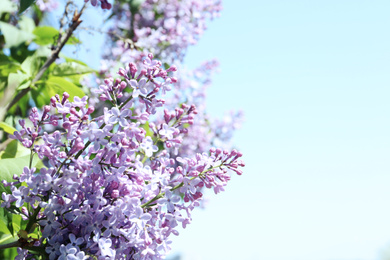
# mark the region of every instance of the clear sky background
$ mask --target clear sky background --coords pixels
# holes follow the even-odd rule
[[[242,108],[246,115],[246,122],[236,136],[235,143],[242,150],[247,165],[243,176],[234,176],[225,193],[209,196],[210,201],[206,209],[194,213],[193,222],[173,243],[173,248],[186,259],[205,259],[323,260],[366,260],[383,259],[382,251],[390,246],[390,102],[390,26],[390,1],[339,1],[298,0],[250,1],[225,0],[221,17],[212,22],[197,46],[190,48],[186,61],[194,66],[204,59],[216,57],[220,60],[221,70],[209,92],[208,107],[211,114],[222,116],[225,110]]]
[[[226,110],[243,109],[246,115],[246,122],[235,137],[235,144],[243,152],[246,165],[243,176],[234,176],[224,192],[217,195],[210,194],[207,209],[194,211],[192,224],[174,239],[172,256],[181,254],[183,260],[350,260],[384,260],[383,252],[390,247],[390,87],[390,2],[375,0],[305,0],[241,1],[225,0],[221,17],[210,23],[208,30],[197,45],[189,49],[186,62],[189,67],[195,67],[205,59],[218,58],[221,64],[221,72],[215,76],[213,85],[209,91],[208,107],[210,114],[220,118]],[[90,54],[102,47],[93,42]],[[97,57],[89,56],[89,64]]]

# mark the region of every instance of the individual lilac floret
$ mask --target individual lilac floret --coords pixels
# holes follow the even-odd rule
[[[154,152],[158,151],[158,147],[157,146],[153,144],[153,141],[150,136],[147,136],[140,145],[141,148],[145,151],[145,155],[148,157],[150,157],[152,156]]]
[[[99,244],[100,252],[101,250],[101,255],[105,257],[109,257],[109,259],[114,259],[115,257],[115,250],[111,248],[112,244],[112,243],[111,239],[107,238],[100,238],[98,244]],[[108,258],[103,258],[106,259]]]
[[[121,111],[116,107],[115,107],[111,109],[112,115],[113,116],[108,119],[109,123],[114,124],[119,122],[120,126],[124,127],[128,125],[128,123],[126,117],[129,117],[127,116],[131,115],[131,111],[129,109],[125,109]]]
[[[151,69],[155,69],[160,67],[162,63],[160,62],[162,61],[157,60],[153,60],[153,56],[150,52],[147,57],[146,56],[143,62],[146,68]]]
[[[175,209],[175,204],[177,204],[180,200],[180,196],[174,194],[169,190],[168,189],[165,193],[165,197],[160,199],[158,202],[158,204],[162,205],[166,205],[168,210],[168,212],[173,212]]]
[[[130,216],[129,220],[137,225],[138,228],[142,230],[145,226],[147,221],[149,221],[150,220],[152,216],[148,213],[143,213],[143,209],[139,207],[137,207],[134,213]]]
[[[164,123],[162,126],[162,128],[159,132],[159,133],[163,138],[167,138],[169,140],[173,139],[173,135],[175,131],[175,128],[173,127],[169,127],[168,125]]]
[[[143,78],[138,82],[133,79],[129,81],[129,83],[133,89],[132,97],[135,98],[136,98],[141,94],[146,95],[147,93],[147,89],[145,88],[146,82],[147,82],[145,78]]]
[[[68,247],[64,245],[61,245],[60,250],[61,254],[58,260],[66,260],[70,259],[75,260],[79,258],[76,258],[77,250],[77,248],[73,247]]]
[[[40,220],[38,223],[45,228],[42,233],[43,237],[47,237],[51,234],[61,226],[61,224],[56,221],[55,222],[55,218],[54,214],[49,214],[46,219]]]

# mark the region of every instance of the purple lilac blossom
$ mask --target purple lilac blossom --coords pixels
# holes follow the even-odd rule
[[[24,183],[28,186],[13,186],[10,194],[2,194],[3,201],[2,207],[16,206],[21,207],[28,205],[31,210],[40,210],[35,220],[42,233],[42,240],[50,259],[82,259],[88,256],[95,256],[102,259],[163,259],[170,250],[170,234],[178,234],[177,228],[180,224],[184,227],[191,222],[191,213],[194,208],[199,206],[202,199],[204,188],[213,188],[216,193],[220,192],[230,179],[229,170],[242,174],[240,167],[245,166],[239,159],[242,154],[234,150],[230,152],[219,149],[210,149],[208,153],[194,153],[188,156],[177,157],[173,151],[180,148],[191,128],[185,131],[187,124],[192,125],[197,113],[196,107],[183,104],[172,112],[167,110],[163,113],[156,107],[151,110],[159,90],[157,81],[166,82],[170,72],[163,73],[157,62],[152,69],[148,63],[141,66],[149,66],[145,71],[140,70],[139,82],[144,77],[152,80],[151,84],[155,86],[149,89],[152,94],[148,98],[128,96],[130,107],[124,105],[125,101],[105,110],[105,115],[92,120],[86,115],[94,109],[87,108],[86,99],[76,99],[74,103],[67,100],[68,95],[63,95],[63,101],[58,96],[51,99],[52,108],[59,107],[61,111],[57,111],[61,116],[53,117],[46,112],[40,114],[38,110],[32,109],[30,119],[35,127],[29,128],[23,123],[22,129],[14,133],[13,138],[21,140],[23,145],[31,147],[39,158],[46,158],[51,167],[38,169],[26,167],[21,175],[16,178],[16,183]],[[62,131],[47,133],[43,131],[41,124],[56,124],[63,127]],[[146,132],[144,123],[131,121],[141,117],[144,113],[148,114],[149,132]],[[116,101],[124,89],[110,88],[109,95]],[[60,104],[68,104],[69,109],[65,114]],[[42,142],[36,143],[36,139],[42,136]],[[25,251],[20,251],[19,256],[23,258]],[[156,146],[157,142],[163,142],[164,146]],[[146,98],[150,103],[142,102]],[[72,120],[72,115],[78,119]]]

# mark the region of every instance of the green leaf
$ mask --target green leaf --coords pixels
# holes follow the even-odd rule
[[[154,132],[152,130],[149,125],[149,122],[146,122],[145,124],[141,126],[145,131],[146,131],[145,136],[148,136],[153,137],[154,136]]]
[[[35,23],[33,19],[26,16],[23,16],[19,22],[18,21],[19,27],[20,27],[22,31],[26,32],[31,33],[33,32],[36,26],[35,27]]]
[[[50,102],[50,98],[57,94],[61,94],[66,91],[70,96],[70,100],[73,101],[74,97],[77,96],[81,98],[85,96],[84,92],[78,87],[74,84],[63,78],[54,76],[50,76],[46,81],[42,81],[39,85],[38,89],[32,89],[31,92],[33,98],[37,106],[38,107],[42,107]]]
[[[33,32],[33,33],[36,37],[34,40],[34,42],[40,45],[44,45],[53,44],[58,36],[59,34],[58,30],[53,27],[49,26],[39,26],[41,27],[36,27]]]
[[[8,77],[8,87],[12,88],[16,88],[15,89],[20,86],[25,86],[29,78],[29,76],[25,74],[20,71],[17,71],[17,73],[10,73]]]
[[[6,44],[5,47],[8,48],[14,47],[19,45],[27,41],[30,41],[36,37],[32,34],[28,32],[23,31],[14,26],[4,22],[0,22],[0,29],[3,34],[4,35]]]
[[[1,250],[0,251],[0,259],[15,259],[18,254],[17,252],[17,248],[15,247],[11,247],[13,248],[8,248]],[[11,241],[8,242],[12,242],[14,239]]]
[[[49,103],[50,102],[50,98],[56,94],[55,91],[51,86],[45,83],[41,84],[40,83],[37,89],[33,88],[30,91],[32,97],[34,101],[36,106],[40,108]]]
[[[0,16],[4,13],[12,13],[16,11],[17,11],[17,7],[16,3],[13,2],[9,0],[1,0],[0,3]]]
[[[16,240],[14,239],[13,235],[8,232],[7,233],[6,233],[1,234],[0,232],[0,244],[4,244],[9,243]],[[3,259],[8,259],[6,258],[0,258]]]
[[[0,53],[0,62],[16,62],[16,60],[11,57],[4,54]]]
[[[6,86],[7,78],[3,77],[0,77],[0,99],[2,99],[4,93],[3,92]]]
[[[85,96],[85,93],[78,87],[74,84],[61,77],[52,76],[48,78],[48,79],[45,83],[51,87],[55,92],[55,94],[60,94],[60,96],[63,92],[67,92],[70,96],[71,101],[73,101],[73,97],[77,96],[81,98]]]
[[[13,134],[16,130],[17,131],[14,127],[4,122],[0,122],[0,128],[4,130],[5,132],[9,134]]]
[[[51,49],[47,46],[41,46],[35,51],[34,55],[38,57],[42,57],[46,58],[50,56],[52,53]]]
[[[13,227],[12,224],[12,213],[11,213],[3,208],[1,206],[0,211],[0,233],[5,234],[9,234],[13,235],[14,233]]]
[[[27,93],[29,94],[23,96],[19,101],[17,104],[17,106],[16,105],[11,108],[11,110],[17,108],[15,107],[19,107],[22,113],[20,114],[27,116],[27,112],[30,107],[29,104],[29,102],[31,98],[31,93]],[[12,113],[16,113],[14,112],[9,112]]]
[[[28,155],[30,154],[30,150],[22,145],[18,140],[13,140],[7,145],[5,150],[0,153],[0,159],[12,158],[16,158]]]
[[[132,13],[134,13],[138,12],[139,9],[145,0],[130,0],[130,9]]]
[[[21,65],[21,67],[26,74],[32,78],[32,77],[36,75],[39,70],[40,67],[42,62],[42,58],[38,57],[35,56],[37,55],[33,55],[26,58]]]
[[[14,233],[14,227],[12,224],[12,213],[7,210],[3,208],[0,208],[0,233],[7,234],[11,234],[13,237]]]
[[[14,73],[21,69],[21,67],[19,63],[11,61],[0,61],[0,77],[9,77],[7,76],[11,73]]]
[[[20,0],[20,5],[19,14],[21,14],[23,12],[35,2],[37,0]]]
[[[13,176],[14,175],[16,174],[18,176],[22,173],[25,166],[29,166],[30,159],[30,155],[26,155],[21,157],[15,158],[0,159],[0,179],[3,180],[7,180],[5,181],[10,182],[14,181]],[[37,155],[35,154],[33,158],[32,167],[35,167],[39,160]]]
[[[85,65],[79,64],[81,63],[71,62],[64,62],[54,67],[52,74],[56,76],[68,76],[84,74],[94,72],[95,70]]]
[[[14,238],[19,230],[21,229],[22,219],[20,214],[20,210],[14,206],[11,206],[11,211],[9,210],[4,208],[0,208],[0,244],[3,244],[8,243],[15,240]],[[12,207],[14,208],[13,210]]]

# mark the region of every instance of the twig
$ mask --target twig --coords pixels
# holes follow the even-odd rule
[[[62,18],[60,19],[60,23],[59,32],[57,40],[57,46],[60,45],[61,40],[64,29],[65,23],[65,18],[67,18],[70,11],[69,9],[70,5],[73,5],[73,3],[74,2],[70,1],[66,3],[65,9]]]
[[[139,48],[135,43],[134,41],[128,38],[126,38],[113,31],[104,31],[100,29],[91,27],[80,27],[80,29],[88,31],[88,30],[98,32],[98,33],[110,35],[119,39],[129,46],[131,50],[132,49],[139,49]]]
[[[49,67],[59,56],[58,56],[60,52],[73,33],[83,20],[80,20],[81,13],[82,14],[86,7],[87,3],[85,3],[82,8],[80,12],[75,11],[70,25],[65,35],[63,40],[61,40],[60,44],[52,51],[52,55],[48,58],[35,77],[32,81],[31,84],[32,85],[40,79],[44,73]],[[13,105],[14,105],[25,95],[30,91],[31,87],[28,87],[19,92],[10,103],[6,106],[8,111]]]
[[[0,249],[4,249],[14,247],[19,247],[23,244],[20,243],[22,242],[16,241],[6,244],[4,244],[0,245]]]

